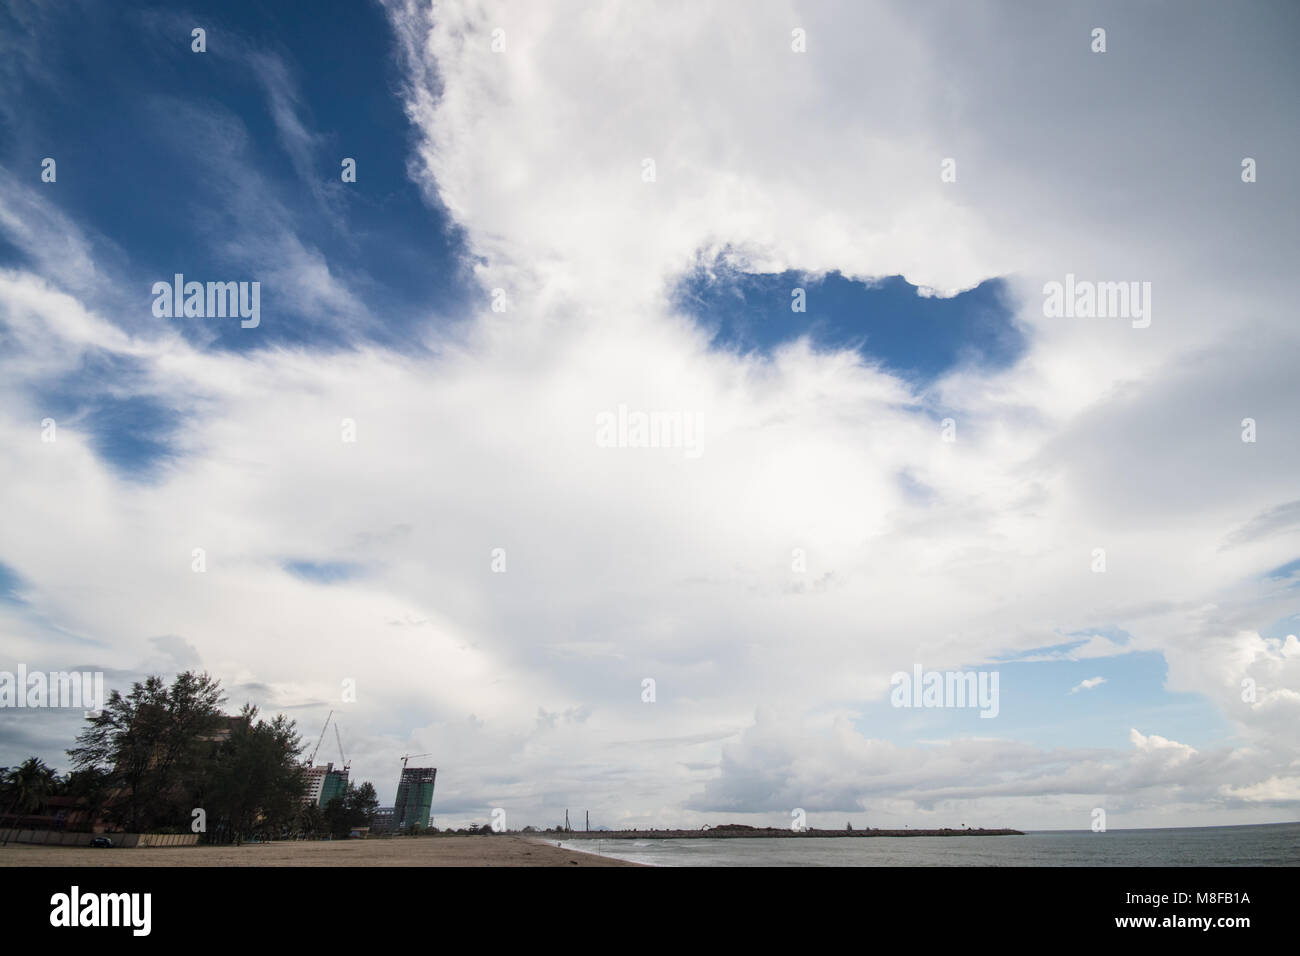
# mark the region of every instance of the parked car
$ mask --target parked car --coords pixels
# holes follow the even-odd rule
[[[114,845],[110,838],[103,836],[97,836],[90,841],[89,846],[93,848],[112,848]]]

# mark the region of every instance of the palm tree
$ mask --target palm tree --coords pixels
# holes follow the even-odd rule
[[[31,757],[15,768],[8,768],[3,778],[5,797],[11,797],[5,818],[7,825],[4,831],[4,844],[8,843],[13,825],[18,822],[14,819],[15,814],[26,815],[40,813],[47,809],[49,797],[54,793],[60,783],[54,771],[36,757]]]
[[[9,770],[5,778],[6,787],[13,796],[9,813],[38,814],[47,809],[49,797],[55,794],[59,782],[55,772],[36,757],[30,757],[17,767]]]

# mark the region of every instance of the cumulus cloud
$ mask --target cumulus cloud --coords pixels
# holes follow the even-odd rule
[[[1073,694],[1083,690],[1089,690],[1106,682],[1106,678],[1098,676],[1094,678],[1086,679],[1071,689],[1070,693]]]
[[[1136,729],[1130,729],[1130,739],[1136,749],[1142,753],[1161,754],[1177,758],[1187,758],[1197,753],[1194,748],[1165,738],[1157,735],[1144,736]]]
[[[1189,74],[1149,9],[1116,8],[1111,35],[1127,35],[1135,54],[1089,61],[1078,16],[989,3],[931,13],[908,7],[482,5],[390,1],[408,113],[417,135],[411,173],[465,231],[483,302],[452,331],[430,326],[420,355],[371,346],[212,352],[161,327],[123,328],[46,257],[0,276],[0,408],[0,481],[7,520],[0,558],[24,581],[25,606],[0,605],[10,655],[54,664],[89,647],[125,674],[159,660],[202,665],[266,705],[337,701],[344,680],[358,689],[340,715],[356,773],[387,789],[402,752],[437,752],[441,811],[454,823],[505,805],[514,820],[552,824],[567,805],[597,808],[605,821],[669,825],[751,813],[776,822],[796,807],[893,821],[1083,827],[1093,806],[1122,807],[1130,823],[1256,821],[1289,799],[1300,661],[1293,644],[1264,637],[1295,601],[1261,576],[1300,551],[1291,511],[1300,446],[1288,357],[1299,344],[1280,267],[1296,241],[1295,186],[1277,177],[1243,200],[1238,151],[1293,155],[1294,128],[1260,121],[1277,112],[1272,70],[1291,70],[1284,46],[1257,22],[1212,13],[1218,53]],[[859,354],[790,342],[767,357],[718,351],[666,295],[676,278],[717,255],[749,271],[895,275],[944,295],[1007,275],[1030,348],[1009,370],[957,369],[924,391]],[[1168,690],[1194,693],[1229,723],[1241,745],[1198,748],[1132,729],[1129,748],[1047,748],[990,735],[912,746],[863,734],[856,721],[899,669],[959,667],[1028,653],[1089,632],[1077,659],[1157,651],[1169,662]],[[87,421],[42,444],[39,383],[93,351],[131,357],[187,422],[178,455],[148,487],[118,475],[95,453]],[[374,317],[242,162],[239,127],[226,116],[194,116],[215,177],[228,179],[241,229],[226,249],[299,297],[309,317],[337,326]],[[1043,319],[1041,283],[1067,274],[1152,280],[1158,290],[1152,327]],[[703,451],[598,447],[596,417],[622,406],[698,413]],[[282,137],[303,163],[313,135],[296,121],[287,77],[269,71]],[[343,581],[303,579],[289,562],[365,567]],[[931,407],[953,408],[961,438],[943,443]],[[8,214],[0,228],[34,249],[29,215]],[[1245,415],[1262,423],[1257,444],[1239,440]],[[809,53],[789,50],[792,27],[808,28]],[[957,157],[958,183],[940,182],[939,161]],[[71,250],[89,257],[73,223],[61,224]],[[899,484],[903,472],[931,490],[921,499]],[[1243,678],[1263,691],[1243,701]]]
[[[1287,777],[1272,777],[1257,784],[1238,788],[1225,787],[1225,792],[1231,796],[1249,802],[1265,802],[1283,804],[1290,804],[1300,799],[1300,777],[1295,776]]]

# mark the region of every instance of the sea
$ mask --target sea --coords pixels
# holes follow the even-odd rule
[[[1136,866],[1300,866],[1300,823],[1198,828],[1110,829],[1105,832],[1079,831],[1028,831],[1022,836],[766,838],[698,838],[653,840],[591,839],[550,841],[562,847],[639,863],[666,866],[759,867],[813,866],[924,867],[996,867],[1041,866],[1083,867]]]

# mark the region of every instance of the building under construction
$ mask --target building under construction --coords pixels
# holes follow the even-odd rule
[[[306,791],[302,798],[303,805],[327,806],[332,799],[343,796],[346,791],[349,780],[350,761],[345,757],[337,721],[334,726],[341,762],[341,768],[336,770],[334,764],[329,763],[324,766],[315,765],[315,759],[323,741],[333,715],[331,710],[322,729],[321,734],[303,770],[306,782]]]
[[[304,805],[326,806],[333,798],[343,796],[349,780],[349,770],[346,766],[337,770],[332,762],[322,766],[313,766],[302,769],[306,779],[307,788],[302,800]]]
[[[412,827],[428,828],[436,774],[436,768],[408,767],[403,766],[399,781],[393,813],[393,824],[397,832],[409,832]]]

